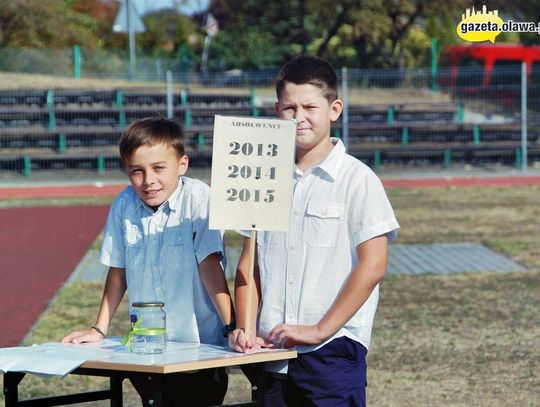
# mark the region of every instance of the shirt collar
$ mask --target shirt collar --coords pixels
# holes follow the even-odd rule
[[[178,185],[176,189],[170,197],[165,201],[161,204],[158,210],[162,208],[164,209],[168,209],[173,212],[176,212],[176,203],[178,200],[183,183],[183,179],[184,178],[180,177]],[[139,196],[137,202],[137,207],[142,207],[147,209],[153,212],[153,210],[147,206],[145,202]]]
[[[331,180],[335,180],[338,174],[341,167],[343,161],[343,157],[345,153],[345,147],[341,140],[336,138],[330,138],[334,146],[326,158],[325,158],[314,168],[318,168],[323,171],[333,179]]]

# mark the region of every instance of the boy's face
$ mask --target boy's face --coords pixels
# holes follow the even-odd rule
[[[186,155],[179,157],[177,151],[172,147],[163,143],[150,146],[144,145],[136,149],[130,158],[126,160],[125,165],[127,174],[132,185],[136,192],[148,206],[155,210],[173,194],[179,183],[179,177],[186,173],[188,166],[188,158]]]
[[[330,103],[324,96],[322,90],[315,86],[310,84],[303,84],[299,85],[288,82],[283,89],[278,101],[275,106],[277,115],[283,119],[297,119],[296,147],[301,150],[310,151],[325,146],[331,148],[330,133],[331,123],[339,118],[342,110],[342,103],[339,99]]]

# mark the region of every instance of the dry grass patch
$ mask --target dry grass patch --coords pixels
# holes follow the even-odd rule
[[[393,406],[435,406],[439,405],[466,406],[534,406],[540,398],[540,375],[537,368],[540,362],[540,269],[531,272],[502,274],[494,273],[447,276],[411,276],[387,277],[381,287],[381,299],[374,327],[373,340],[368,359],[370,367],[368,393],[372,405]]]

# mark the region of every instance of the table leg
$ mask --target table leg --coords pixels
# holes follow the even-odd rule
[[[144,407],[162,407],[171,405],[172,400],[168,400],[167,391],[164,375],[141,374],[141,375],[131,376],[129,379],[140,396]]]
[[[21,381],[25,376],[25,373],[13,372],[6,372],[4,375],[4,389],[3,389],[5,400],[5,407],[13,407],[18,405],[18,386]]]
[[[264,365],[259,364],[253,367],[255,379],[252,383],[252,401],[262,406],[264,405],[265,379],[265,372]]]
[[[123,393],[122,386],[123,378],[111,377],[110,380],[110,403],[111,407],[123,407]]]

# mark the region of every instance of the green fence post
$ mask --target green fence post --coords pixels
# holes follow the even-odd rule
[[[105,170],[105,163],[104,156],[101,154],[100,153],[97,157],[97,168],[98,172],[100,175],[104,174]]]
[[[66,137],[65,133],[60,133],[58,136],[58,150],[59,154],[65,154],[66,150],[67,143],[66,142]]]
[[[521,150],[520,148],[516,148],[515,153],[515,165],[517,169],[521,169],[522,167],[522,155]]]
[[[402,145],[406,145],[405,146],[409,144],[409,131],[408,127],[403,127],[402,132]]]
[[[473,126],[473,144],[475,145],[479,145],[480,143],[480,129],[478,124],[477,124]]]
[[[464,105],[461,103],[459,103],[456,108],[457,123],[459,124],[463,124],[464,120]]]
[[[49,117],[48,129],[50,133],[51,132],[55,131],[56,127],[56,123],[54,99],[54,91],[52,90],[48,90],[47,93],[47,106]]]
[[[31,158],[28,156],[24,156],[23,159],[23,172],[24,176],[29,177],[31,177],[32,173],[31,162]]]
[[[381,164],[381,154],[380,150],[375,150],[374,153],[374,162],[373,166],[374,170],[378,170],[380,168]]]
[[[205,139],[204,134],[200,133],[198,133],[197,136],[197,150],[199,151],[203,151],[205,148]]]
[[[333,136],[336,138],[342,139],[342,135],[340,129],[334,129],[333,132]]]
[[[257,106],[256,105],[256,91],[254,87],[251,87],[250,90],[250,103],[252,110],[252,116],[255,117],[259,116],[259,111]]]
[[[76,79],[80,79],[81,77],[81,50],[79,45],[75,45],[74,48],[74,78]]]
[[[185,113],[185,120],[184,127],[187,129],[191,128],[192,122],[192,114],[190,109],[188,108],[186,108]]]
[[[181,100],[181,106],[185,108],[186,107],[188,106],[188,94],[186,90],[184,89],[182,89],[180,94]]]
[[[452,151],[449,149],[445,149],[444,151],[443,166],[446,170],[447,169],[451,168],[452,164]]]
[[[181,79],[185,86],[189,85],[188,84],[188,74],[190,61],[189,50],[187,43],[182,43],[181,48],[180,46],[181,56],[181,75],[182,79]]]
[[[394,123],[395,113],[395,107],[393,106],[389,106],[387,110],[387,125],[391,125]]]
[[[437,79],[436,81],[438,70],[438,41],[436,38],[432,38],[431,43],[431,88],[434,93],[437,89]]]
[[[117,90],[116,93],[116,107],[117,107],[119,111],[119,115],[118,122],[119,128],[124,128],[126,125],[126,116],[124,111],[123,110],[123,93],[121,90]]]

